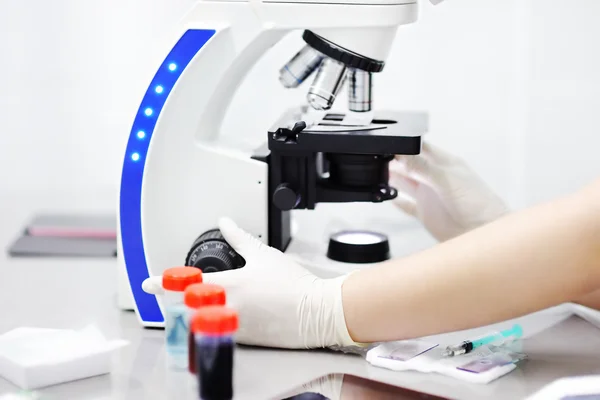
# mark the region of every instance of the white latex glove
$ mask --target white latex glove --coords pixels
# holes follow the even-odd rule
[[[346,327],[342,304],[342,285],[346,275],[333,279],[320,279],[295,262],[292,258],[273,248],[267,246],[241,229],[231,219],[223,219],[218,226],[227,241],[247,262],[243,269],[216,273],[203,274],[203,282],[218,284],[225,288],[228,306],[238,310],[241,324],[235,338],[238,343],[251,345],[286,348],[317,348],[326,347],[347,352],[360,350],[365,346],[352,341]],[[155,295],[163,295],[162,276],[153,276],[144,280],[141,287],[145,292]]]
[[[142,289],[147,293],[155,295],[164,295],[164,290],[162,286],[162,275],[150,277],[145,279],[142,284]]]
[[[225,218],[219,222],[219,229],[226,240],[246,261],[246,265],[240,269],[222,272],[203,274],[203,281],[222,285],[226,291],[228,305],[238,310],[240,321],[239,331],[236,335],[236,341],[242,344],[286,348],[308,348],[343,347],[356,345],[347,331],[342,304],[342,285],[346,276],[330,279],[322,279],[315,276],[297,263],[290,257],[277,250],[266,245],[241,229],[231,219]]]
[[[492,221],[507,213],[509,208],[462,159],[428,143],[424,143],[421,154],[416,156],[400,155],[390,163],[390,185],[398,189],[399,195],[394,203],[408,214],[418,218],[432,235],[441,242],[447,240]]]

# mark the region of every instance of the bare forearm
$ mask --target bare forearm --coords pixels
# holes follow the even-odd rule
[[[598,310],[600,310],[600,290],[597,290],[593,292],[585,295],[576,299],[575,302],[576,303],[592,308]]]
[[[600,215],[589,195],[576,195],[511,215],[423,252],[404,259],[395,260],[378,268],[364,270],[351,275],[343,285],[344,314],[349,331],[354,340],[364,342],[395,340],[475,327],[516,317],[567,301],[572,301],[600,288]]]

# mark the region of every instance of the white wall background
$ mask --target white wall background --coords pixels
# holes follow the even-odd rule
[[[515,206],[529,204],[568,192],[600,175],[600,134],[596,134],[600,104],[600,50],[598,46],[600,1],[588,0],[450,0],[435,8],[423,2],[420,23],[401,28],[385,73],[376,77],[375,98],[378,107],[425,110],[431,113],[431,139],[464,156],[490,184]],[[0,185],[6,189],[56,188],[66,190],[116,190],[124,144],[137,106],[162,55],[153,51],[155,46],[194,1],[190,0],[0,0]],[[259,139],[282,110],[303,97],[305,90],[289,93],[278,86],[276,71],[301,45],[300,38],[292,37],[279,44],[251,72],[229,112],[225,128],[242,130]],[[247,106],[259,102],[264,105],[259,108]]]

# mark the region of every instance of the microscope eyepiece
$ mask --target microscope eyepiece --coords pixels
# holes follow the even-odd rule
[[[318,68],[322,61],[324,56],[310,46],[306,45],[280,70],[280,75],[279,79],[283,86],[287,88],[293,88],[297,87]]]
[[[346,65],[332,59],[327,58],[323,60],[312,85],[309,90],[307,100],[312,107],[317,110],[329,110],[332,106],[343,84],[346,77]]]
[[[350,69],[348,76],[348,92],[349,110],[356,112],[367,112],[372,110],[372,73],[356,69]]]

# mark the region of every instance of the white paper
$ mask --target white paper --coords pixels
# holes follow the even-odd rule
[[[89,326],[81,330],[60,330],[23,327],[15,329],[0,336],[0,375],[23,389],[32,389],[108,373],[110,373],[111,355],[114,350],[128,344],[122,340],[106,340],[99,330],[93,326]]]
[[[437,346],[437,344],[433,343],[429,343],[424,341],[414,340],[407,340],[399,342],[395,342],[399,344],[390,352],[385,356],[388,358],[399,361],[407,361],[419,355],[428,351]]]
[[[375,366],[397,371],[404,371],[411,370],[426,373],[439,373],[460,380],[475,383],[486,384],[508,373],[516,368],[516,364],[510,364],[492,369],[482,373],[474,373],[457,369],[457,367],[477,359],[491,354],[491,350],[485,346],[476,350],[472,353],[457,357],[450,358],[442,356],[443,349],[439,346],[428,351],[407,361],[400,361],[389,358],[389,354],[394,351],[398,342],[389,342],[381,345],[371,350],[367,354],[367,361]]]
[[[600,329],[600,311],[594,310],[584,306],[570,303],[564,304],[518,318],[479,328],[425,337],[418,340],[428,343],[438,343],[438,347],[407,361],[400,361],[389,358],[390,353],[399,346],[398,342],[389,342],[376,347],[367,353],[367,361],[376,366],[398,371],[411,370],[427,373],[435,372],[470,382],[481,383],[488,383],[510,372],[517,367],[513,364],[499,368],[495,368],[484,373],[477,374],[456,370],[457,362],[465,363],[479,356],[478,351],[463,356],[451,358],[445,358],[440,355],[446,346],[461,342],[466,339],[486,334],[493,331],[502,330],[519,323],[523,329],[523,339],[530,338],[562,322],[573,315],[577,315]],[[486,347],[482,349],[489,351]]]

